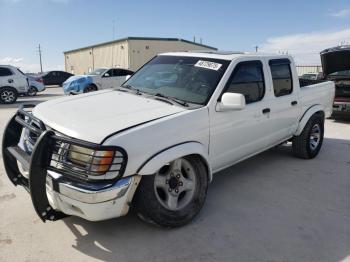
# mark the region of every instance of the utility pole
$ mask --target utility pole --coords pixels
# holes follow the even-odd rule
[[[255,51],[258,52],[258,48],[260,47],[256,46],[255,47]]]
[[[40,65],[41,73],[43,73],[42,62],[42,54],[41,56],[42,52],[41,47],[39,43],[38,50],[40,62]]]

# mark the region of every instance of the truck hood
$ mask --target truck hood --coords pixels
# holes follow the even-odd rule
[[[336,47],[323,50],[320,54],[321,55],[321,59],[323,71],[325,76],[328,76],[329,74],[337,72],[346,70],[350,70],[350,46],[338,46],[340,47]]]
[[[181,107],[141,96],[114,90],[104,90],[75,96],[71,96],[48,101],[37,105],[33,110],[33,114],[51,128],[67,136],[96,143],[100,143],[108,136],[114,133],[119,132],[132,127],[164,117],[184,111],[185,109]]]

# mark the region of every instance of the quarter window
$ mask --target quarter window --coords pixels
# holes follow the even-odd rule
[[[291,94],[293,90],[292,75],[290,67],[290,61],[287,59],[279,59],[275,60],[270,60],[270,63],[269,61],[272,76],[273,82],[274,93],[276,97],[284,96],[285,95]]]
[[[262,64],[260,61],[253,61],[249,62],[243,62],[237,65],[234,71],[228,87],[226,92],[237,93],[243,94],[245,98],[247,104],[259,101],[264,97],[265,89],[265,85]]]
[[[0,76],[8,76],[12,75],[12,73],[10,69],[6,68],[4,68],[0,67]]]

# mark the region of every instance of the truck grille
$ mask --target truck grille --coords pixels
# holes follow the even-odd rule
[[[114,146],[106,146],[67,137],[57,133],[52,130],[54,133],[51,137],[50,143],[47,149],[49,152],[50,157],[46,165],[46,169],[61,173],[61,174],[81,180],[94,180],[98,181],[105,180],[114,180],[120,178],[123,174],[125,170],[127,162],[127,155],[124,149]],[[25,145],[26,152],[30,155],[42,132],[46,132],[46,128],[43,122],[33,116],[30,111],[19,109],[16,118],[16,122],[23,126],[22,134],[24,144],[30,144],[30,149]],[[94,153],[90,154],[75,150],[74,147],[89,150]],[[113,155],[106,157],[98,154],[106,151],[113,152]],[[112,161],[107,164],[100,160],[107,160],[107,158]]]

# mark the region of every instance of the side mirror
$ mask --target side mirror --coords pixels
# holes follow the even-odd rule
[[[222,95],[221,100],[222,101],[217,104],[217,109],[218,111],[237,110],[241,110],[245,108],[246,103],[244,95],[237,93],[231,93],[227,92]]]
[[[131,76],[132,75],[127,75],[126,78],[127,81]]]
[[[102,76],[106,77],[110,77],[109,73],[106,73]]]

